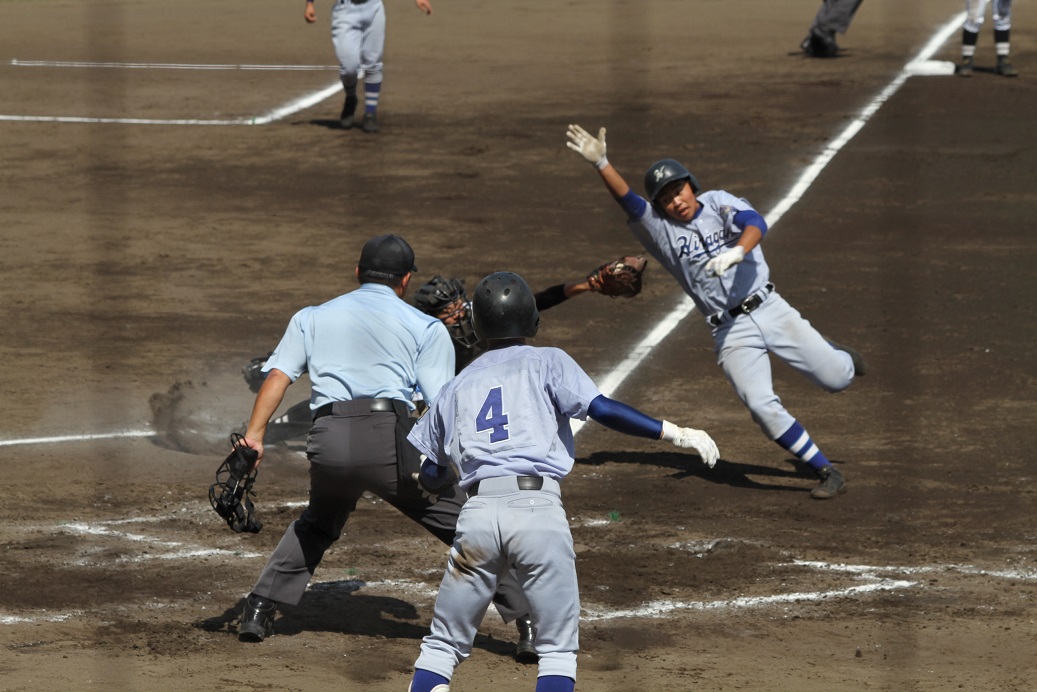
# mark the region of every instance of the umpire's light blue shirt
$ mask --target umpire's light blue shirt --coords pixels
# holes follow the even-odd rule
[[[264,366],[264,372],[275,368],[286,374],[293,382],[306,371],[312,386],[310,405],[312,411],[330,402],[359,399],[390,398],[405,401],[410,407],[415,386],[419,386],[426,400],[431,401],[454,373],[454,350],[448,331],[440,321],[423,313],[399,298],[390,287],[369,282],[357,289],[321,305],[304,308],[294,315],[281,341]]]

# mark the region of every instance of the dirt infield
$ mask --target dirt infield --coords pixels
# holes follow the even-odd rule
[[[378,500],[364,500],[297,608],[285,608],[267,642],[244,646],[234,635],[242,598],[306,496],[308,468],[297,439],[273,449],[258,479],[261,534],[236,536],[213,513],[205,496],[229,432],[246,420],[253,401],[239,369],[275,345],[293,311],[348,290],[360,243],[372,234],[395,231],[413,241],[423,281],[440,272],[475,281],[494,269],[516,270],[536,288],[580,276],[604,260],[638,249],[593,171],[564,146],[567,123],[608,127],[609,159],[634,183],[650,162],[667,155],[686,161],[705,187],[735,191],[766,213],[960,8],[940,0],[867,0],[835,60],[809,60],[795,54],[818,0],[492,2],[438,0],[428,18],[407,2],[391,3],[380,135],[336,129],[341,94],[293,112],[293,104],[336,83],[325,3],[318,0],[318,25],[304,25],[301,3],[0,0],[0,354],[5,362],[0,439],[0,689],[406,690],[446,556],[442,546]],[[1037,264],[1034,120],[1037,104],[1035,5],[1016,1],[1012,53],[1021,77],[909,77],[774,225],[764,244],[777,289],[821,331],[864,352],[871,370],[842,395],[825,395],[782,365],[774,370],[778,394],[849,479],[849,493],[830,503],[808,498],[815,481],[761,435],[716,366],[708,331],[694,312],[652,350],[614,395],[657,416],[710,430],[723,458],[711,472],[671,449],[588,425],[577,434],[578,464],[563,486],[576,540],[583,609],[578,690],[1031,690],[1037,688],[1037,494],[1033,488],[1037,377]],[[678,287],[650,264],[645,291],[634,301],[585,296],[546,312],[538,344],[564,347],[600,382],[647,332],[682,304]],[[512,661],[513,631],[490,614],[452,690],[531,690],[537,669]],[[994,63],[989,20],[976,59],[981,69]],[[932,57],[957,58],[957,31]],[[287,404],[307,396],[297,384]]]

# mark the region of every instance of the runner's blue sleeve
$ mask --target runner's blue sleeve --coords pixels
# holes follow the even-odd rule
[[[604,426],[625,434],[653,439],[659,439],[662,433],[662,422],[624,403],[599,395],[589,404],[587,416]]]
[[[759,228],[762,235],[766,235],[768,228],[766,222],[760,214],[754,210],[743,210],[736,213],[733,219],[734,223],[742,230],[751,225]]]
[[[624,196],[615,198],[627,214],[630,219],[638,219],[643,215],[647,205],[647,200],[637,195],[631,188]]]

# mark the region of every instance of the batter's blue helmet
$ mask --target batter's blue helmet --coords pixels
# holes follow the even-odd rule
[[[664,187],[674,181],[685,179],[689,181],[693,192],[697,194],[700,189],[697,179],[681,163],[673,159],[663,159],[651,165],[645,173],[644,184],[649,201],[654,203],[656,198]]]
[[[540,320],[534,295],[526,282],[519,275],[509,272],[496,272],[485,277],[475,289],[472,302],[475,331],[480,338],[486,340],[520,338],[530,338],[537,335]]]

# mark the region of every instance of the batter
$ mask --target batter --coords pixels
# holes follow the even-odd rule
[[[829,342],[775,291],[760,244],[768,228],[762,216],[744,199],[723,191],[702,191],[695,177],[679,162],[667,158],[650,166],[644,180],[648,200],[637,195],[607,160],[604,127],[596,139],[579,125],[569,125],[567,146],[595,165],[608,190],[627,213],[630,228],[649,253],[675,278],[703,315],[712,332],[719,365],[765,435],[812,468],[821,481],[811,494],[815,499],[829,499],[845,491],[845,479],[820,450],[800,422],[785,409],[773,389],[769,353],[778,357],[828,392],[845,390],[857,374],[864,374],[864,362],[855,350]]]
[[[539,316],[532,291],[519,275],[501,271],[483,279],[473,293],[474,328],[489,348],[444,387],[407,438],[426,456],[419,478],[430,492],[458,477],[469,498],[458,517],[457,530],[438,595],[430,634],[424,638],[410,690],[414,692],[447,692],[455,667],[468,657],[478,627],[500,579],[513,570],[528,600],[536,627],[536,649],[540,657],[536,692],[570,692],[574,689],[580,608],[573,542],[558,484],[574,465],[574,447],[569,418],[592,419],[626,434],[669,441],[681,448],[696,448],[706,465],[713,466],[720,455],[707,433],[658,420],[604,396],[572,358],[557,348],[535,348],[524,343],[538,332]]]

